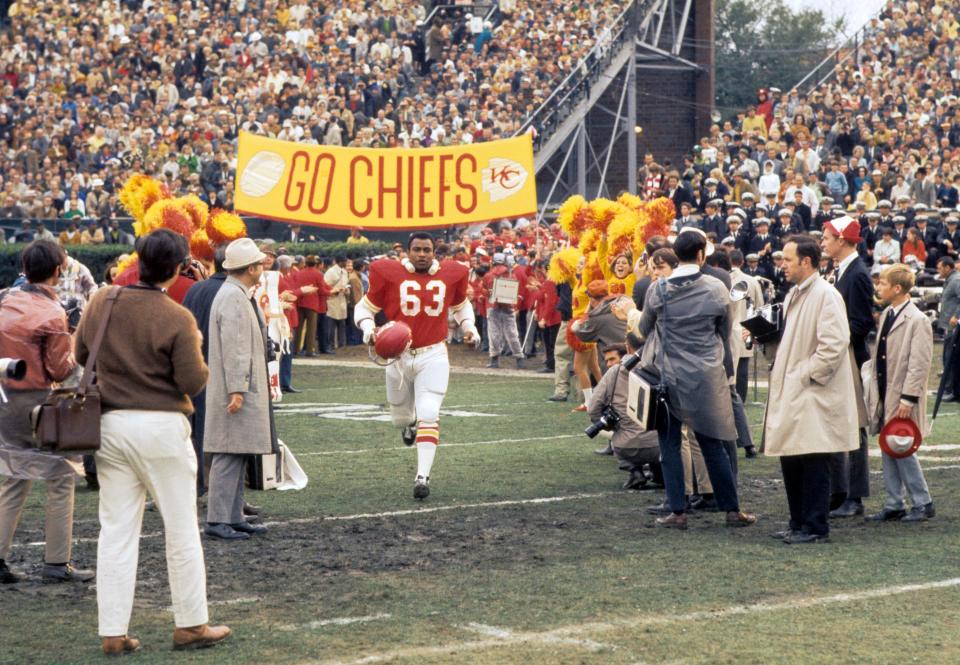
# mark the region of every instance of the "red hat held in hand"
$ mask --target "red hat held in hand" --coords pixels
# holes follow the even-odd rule
[[[913,455],[919,448],[922,442],[922,435],[918,426],[912,419],[904,418],[894,418],[887,423],[880,432],[879,444],[884,453],[896,459],[901,459]]]

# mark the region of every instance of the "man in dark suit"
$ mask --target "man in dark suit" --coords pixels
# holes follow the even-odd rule
[[[778,238],[769,232],[769,228],[770,224],[768,218],[762,217],[755,220],[756,233],[751,240],[748,247],[748,254],[756,254],[759,258],[760,264],[766,273],[772,269],[772,256],[773,252],[781,248]]]
[[[800,232],[802,227],[797,215],[794,212],[791,206],[785,206],[777,212],[775,225],[771,230],[771,234],[775,236],[782,247],[785,243],[787,238]]]
[[[928,224],[928,215],[925,213],[918,213],[915,218],[915,223],[918,234],[923,241],[927,252],[926,267],[935,267],[940,255],[938,245],[938,232]]]
[[[708,234],[713,233],[717,243],[721,242],[728,234],[728,229],[726,221],[721,214],[722,200],[718,199],[710,200],[706,205],[706,214],[701,221],[703,231]]]
[[[284,233],[280,244],[297,244],[305,241],[304,235],[301,231],[301,227],[298,225],[291,225]]]
[[[902,250],[903,245],[907,238],[906,225],[906,218],[901,215],[896,215],[892,217],[893,230],[893,239],[899,242]]]
[[[811,230],[813,214],[810,206],[803,202],[803,190],[796,190],[794,193],[794,200],[793,213],[799,222],[799,229],[806,231]]]
[[[677,211],[679,211],[682,203],[688,203],[693,209],[694,198],[692,193],[686,183],[681,181],[676,175],[670,175],[667,180],[667,186],[665,192],[665,196],[673,201]]]
[[[850,517],[864,514],[862,498],[869,496],[868,442],[865,428],[866,422],[865,410],[862,405],[859,370],[868,359],[867,337],[874,330],[873,307],[873,284],[868,270],[856,250],[861,241],[859,223],[851,217],[840,217],[825,224],[822,242],[824,253],[831,258],[836,269],[835,285],[843,298],[846,307],[850,331],[850,344],[857,370],[854,382],[858,388],[858,410],[860,414],[860,445],[858,450],[835,455],[831,462],[832,499],[830,517]]]
[[[960,250],[960,231],[958,231],[958,221],[956,217],[948,217],[945,224],[947,228],[939,235],[938,242],[938,247],[941,258],[948,256],[952,258],[956,261],[958,258],[958,250]]]

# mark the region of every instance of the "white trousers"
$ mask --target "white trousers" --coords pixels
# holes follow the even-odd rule
[[[393,423],[399,427],[411,425],[418,421],[436,423],[439,418],[440,409],[448,387],[449,377],[449,363],[446,344],[440,343],[430,347],[404,352],[399,359],[386,367],[386,391]]]
[[[98,545],[97,574],[97,596],[99,615],[99,633],[102,637],[127,635],[134,598],[145,495],[148,490],[154,500],[164,522],[167,567],[176,627],[191,627],[208,623],[205,568],[197,517],[196,498],[197,459],[191,442],[189,421],[182,414],[171,412],[128,410],[107,412],[101,419],[102,445],[96,456],[100,489],[99,517],[101,526]]]

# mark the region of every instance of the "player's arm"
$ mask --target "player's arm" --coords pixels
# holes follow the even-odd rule
[[[373,335],[375,328],[375,314],[380,310],[373,305],[364,297],[355,305],[354,314],[354,323],[362,331],[364,344],[371,344],[373,341]]]
[[[475,312],[469,299],[465,299],[459,304],[451,307],[454,316],[454,320],[459,327],[461,332],[464,336],[465,341],[469,343],[479,340],[480,335],[476,328],[475,321]]]
[[[456,281],[452,300],[454,304],[449,306],[454,316],[454,320],[458,325],[467,343],[474,343],[479,342],[480,336],[475,324],[475,314],[471,303],[467,296],[469,274],[464,270],[463,276]]]
[[[380,262],[375,262],[370,269],[370,279],[368,291],[355,306],[354,315],[354,323],[361,331],[363,335],[363,342],[370,345],[373,341],[373,336],[375,329],[375,315],[382,310],[387,286],[387,281],[382,273]]]

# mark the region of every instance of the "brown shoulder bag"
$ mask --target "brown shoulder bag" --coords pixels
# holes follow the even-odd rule
[[[113,287],[107,296],[102,318],[99,324],[79,385],[75,388],[62,388],[51,391],[42,404],[34,408],[32,415],[34,438],[38,448],[55,453],[80,453],[89,454],[99,449],[101,442],[100,418],[101,414],[101,396],[98,386],[94,384],[95,364],[111,315],[113,307],[121,291],[120,287]]]

